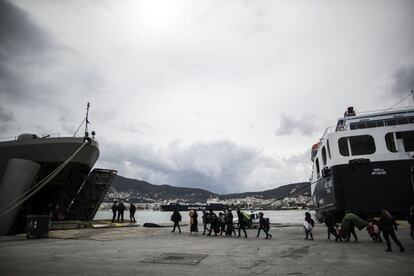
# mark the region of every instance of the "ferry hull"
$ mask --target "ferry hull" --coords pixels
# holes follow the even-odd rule
[[[316,182],[313,196],[315,205],[317,208],[317,217],[322,220],[327,213],[331,213],[339,220],[343,215],[345,211],[350,211],[359,214],[363,217],[378,216],[382,209],[387,209],[398,219],[406,219],[408,210],[410,206],[414,205],[414,186],[413,182],[414,160],[402,160],[398,161],[370,162],[368,161],[351,164],[332,166],[330,175],[322,178]]]

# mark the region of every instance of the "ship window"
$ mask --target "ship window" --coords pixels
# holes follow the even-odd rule
[[[366,122],[360,122],[358,123],[357,124],[357,129],[364,129],[368,126],[366,126]]]
[[[340,154],[343,156],[349,156],[349,151],[348,147],[347,138],[345,137],[338,139],[338,143]]]
[[[403,140],[404,146],[406,152],[413,151],[414,151],[414,131],[405,131],[403,132],[399,132],[400,135]]]
[[[315,161],[316,166],[317,178],[321,177],[320,176],[320,170],[319,161],[317,157]]]
[[[375,121],[370,121],[366,123],[367,128],[373,128],[377,127],[377,122]]]
[[[393,133],[387,133],[385,136],[386,145],[388,150],[391,152],[397,152],[396,145],[395,147],[395,142]]]
[[[373,137],[369,135],[361,135],[359,136],[353,136],[348,138],[350,143],[351,151],[352,155],[361,155],[372,154],[376,151],[375,144]]]
[[[353,130],[357,129],[356,123],[351,123],[350,125],[350,129]]]
[[[349,141],[351,152],[353,156],[358,155],[362,155],[373,154],[376,150],[375,143],[373,137],[369,135],[359,135],[361,136],[343,137],[338,140],[338,144],[341,155],[345,156],[349,156],[350,155],[348,147],[348,141]]]
[[[323,165],[325,166],[327,162],[327,158],[325,146],[322,148],[322,157]]]
[[[330,151],[329,140],[327,140],[327,147],[329,159],[331,159],[331,152]]]
[[[389,126],[396,125],[397,124],[397,120],[395,119],[390,119],[386,120],[386,125]]]
[[[384,121],[382,120],[378,121],[377,122],[377,127],[385,126],[384,125]]]
[[[399,117],[398,122],[399,125],[404,124],[408,124],[408,118],[400,118]]]

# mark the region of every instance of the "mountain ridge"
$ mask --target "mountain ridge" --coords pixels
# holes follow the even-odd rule
[[[141,180],[129,178],[117,175],[114,179],[111,188],[112,192],[124,193],[127,192],[132,194],[134,198],[150,198],[162,200],[180,199],[193,202],[203,202],[213,197],[217,197],[220,199],[227,199],[253,197],[267,199],[275,199],[282,198],[287,196],[296,197],[300,195],[310,195],[310,186],[309,182],[302,182],[283,185],[276,188],[262,191],[225,194],[217,194],[201,188],[179,187],[166,184],[157,185]]]

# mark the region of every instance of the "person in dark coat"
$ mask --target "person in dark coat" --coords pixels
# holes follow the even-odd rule
[[[209,213],[205,210],[203,210],[203,214],[202,218],[203,222],[203,234],[201,235],[205,235],[207,230],[209,232],[210,232],[210,228],[209,230],[207,226],[210,222],[210,217]]]
[[[134,222],[135,224],[136,220],[135,218],[136,206],[132,203],[131,202],[129,210],[130,216],[130,223]]]
[[[392,252],[391,243],[389,237],[391,237],[396,244],[400,247],[400,251],[404,253],[405,250],[403,246],[396,236],[395,231],[397,231],[397,224],[395,220],[390,213],[386,210],[382,210],[378,224],[383,234],[383,236],[386,242],[387,247],[386,251],[391,252]]]
[[[122,200],[117,206],[118,215],[117,220],[118,223],[120,220],[121,219],[122,224],[124,221],[124,214],[125,206]]]
[[[240,230],[243,230],[244,234],[244,238],[248,238],[246,230],[247,225],[247,221],[243,214],[241,213],[240,209],[237,209],[238,221],[238,237],[242,237],[241,236]]]
[[[219,227],[218,218],[217,216],[211,208],[210,210],[209,216],[210,218],[210,229],[208,235],[211,235],[212,231],[214,231],[216,237],[219,231]]]
[[[115,200],[111,208],[113,215],[112,222],[115,222],[115,220],[117,213],[117,201]]]
[[[260,231],[263,230],[266,234],[266,238],[264,239],[272,238],[272,236],[273,235],[269,234],[270,225],[269,220],[268,218],[264,218],[264,214],[261,212],[259,212],[259,227],[257,235],[258,238],[260,235]]]
[[[223,235],[221,234],[225,233],[225,228],[226,224],[225,219],[225,213],[220,212],[219,214],[218,221],[220,228],[220,235]]]
[[[231,209],[229,209],[226,214],[225,216],[226,230],[226,236],[231,236],[233,233],[235,237],[236,236],[236,232],[233,225],[233,215]]]
[[[178,229],[180,234],[181,232],[181,228],[180,230],[179,222],[180,222],[182,218],[180,213],[179,213],[177,209],[176,208],[173,212],[173,213],[171,217],[171,221],[175,222],[174,223],[173,229],[172,232],[175,232],[176,226]]]
[[[337,238],[335,226],[335,221],[332,215],[333,214],[328,213],[325,218],[324,222],[327,228],[327,237],[329,241],[330,239],[331,233],[335,238],[335,240],[337,240],[336,237]]]

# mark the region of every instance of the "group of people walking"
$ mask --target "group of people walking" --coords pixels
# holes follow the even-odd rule
[[[113,205],[111,206],[112,214],[113,212],[112,223],[113,221],[114,223],[116,218],[116,222],[124,222],[124,212],[126,208],[126,207],[123,202],[124,201],[116,202],[118,201],[114,201]],[[130,219],[130,223],[135,223],[136,221],[135,217],[136,207],[133,203],[131,203],[129,209]]]
[[[211,235],[213,232],[215,236],[221,235],[241,237],[241,231],[244,235],[244,238],[248,238],[246,230],[251,224],[251,219],[248,215],[237,209],[237,215],[238,221],[236,227],[233,222],[234,217],[231,209],[225,210],[217,215],[211,208],[209,211],[203,210],[202,215],[203,235]],[[259,216],[259,228],[257,234],[258,238],[262,229],[266,235],[266,239],[273,237],[269,232],[270,226],[269,218],[264,218],[264,214],[260,211]],[[190,210],[189,214],[190,220],[190,233],[199,232],[198,227],[198,214],[196,210]],[[180,223],[182,219],[181,214],[175,209],[170,219],[174,224],[172,232],[175,232],[176,228],[181,233]]]
[[[392,248],[390,238],[392,239],[399,248],[402,253],[405,249],[397,237],[395,232],[398,230],[398,226],[393,216],[386,210],[382,210],[378,220],[371,218],[365,221],[354,213],[347,212],[342,220],[341,224],[336,224],[334,218],[328,214],[324,222],[327,227],[328,240],[331,235],[335,237],[335,241],[350,241],[351,235],[352,235],[355,241],[358,242],[358,238],[355,232],[355,228],[361,230],[365,228],[367,229],[368,233],[373,240],[377,242],[382,242],[381,233],[386,243],[387,248],[386,249],[387,252],[392,252]],[[306,222],[309,218],[310,214],[308,212],[305,216],[305,221],[304,225],[306,237],[307,238],[309,233],[305,226]],[[312,235],[310,239],[313,239]]]

